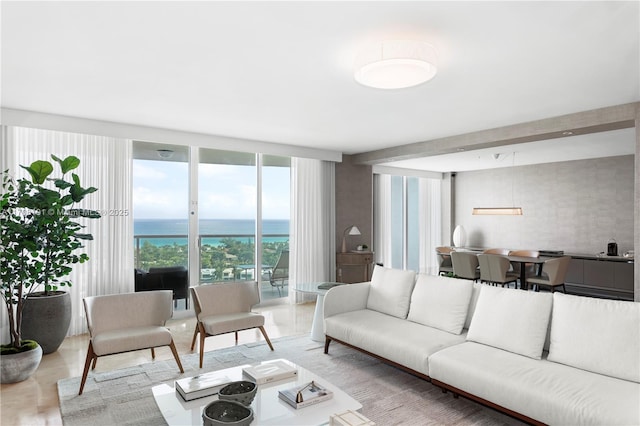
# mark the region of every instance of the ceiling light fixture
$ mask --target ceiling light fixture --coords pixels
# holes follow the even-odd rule
[[[521,207],[476,207],[472,209],[472,215],[523,215],[523,211]],[[514,191],[513,176],[511,183],[512,201],[512,205],[514,205]],[[512,156],[512,174],[514,173],[513,169],[515,166],[515,151]],[[499,154],[493,154],[495,159],[499,158]]]
[[[429,44],[424,42],[408,40],[389,40],[376,43],[361,52],[356,59],[354,77],[361,84],[371,87],[383,89],[397,89],[415,86],[430,80],[437,74],[437,55],[435,49]]]
[[[165,149],[159,149],[158,148],[157,153],[160,158],[167,159],[172,158],[174,152],[173,150]]]

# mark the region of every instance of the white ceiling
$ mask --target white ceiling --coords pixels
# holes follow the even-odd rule
[[[351,154],[609,106],[640,101],[640,2],[265,2],[1,2],[1,102],[3,107],[341,151]],[[353,78],[352,65],[358,50],[370,41],[396,38],[414,38],[432,43],[439,53],[439,72],[432,81],[413,88],[387,91],[360,86]],[[569,139],[549,142],[555,156],[560,143],[570,144]],[[614,136],[631,142],[634,134],[627,131]],[[591,145],[610,151],[602,138]]]

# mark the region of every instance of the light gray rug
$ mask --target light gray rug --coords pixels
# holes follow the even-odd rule
[[[311,341],[306,335],[274,339],[275,352],[270,351],[264,342],[260,342],[207,352],[204,359],[204,369],[198,369],[198,354],[181,355],[181,359],[185,370],[184,375],[180,375],[174,360],[158,361],[112,371],[90,373],[83,394],[78,396],[80,377],[58,380],[58,391],[63,422],[66,426],[133,425],[166,425],[152,395],[151,387],[160,383],[200,373],[268,359],[282,358],[289,359],[323,377],[349,394],[363,405],[362,413],[380,426],[395,425],[478,425],[522,424],[517,421],[480,405],[462,398],[455,399],[432,384],[335,342],[331,344],[329,355],[324,355],[322,344]]]

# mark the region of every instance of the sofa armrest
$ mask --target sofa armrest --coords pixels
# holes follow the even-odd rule
[[[323,318],[327,318],[342,313],[364,309],[366,308],[371,282],[364,282],[355,284],[341,285],[332,288],[325,294]]]

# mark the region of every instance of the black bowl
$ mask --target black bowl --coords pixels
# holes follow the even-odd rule
[[[205,406],[202,416],[203,418],[203,424],[206,426],[248,426],[253,419],[253,410],[241,404],[234,401],[220,400],[216,400]]]

